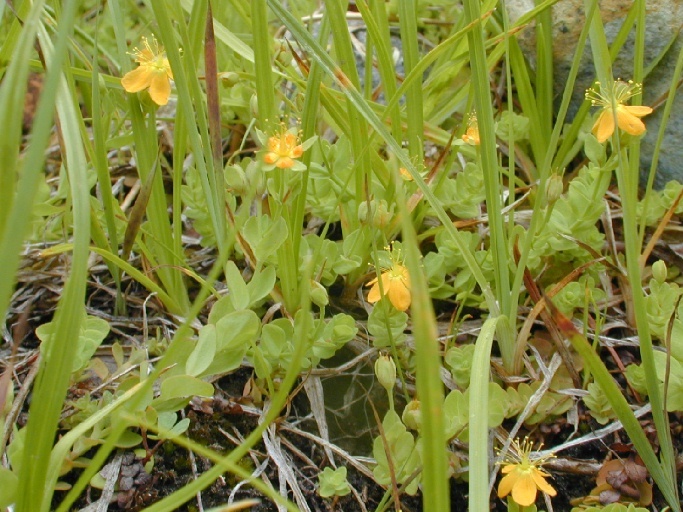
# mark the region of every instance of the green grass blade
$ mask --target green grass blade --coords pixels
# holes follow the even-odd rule
[[[56,103],[63,139],[68,168],[70,191],[72,195],[74,246],[70,272],[60,299],[54,321],[55,325],[50,347],[44,355],[42,366],[36,382],[28,420],[23,461],[20,472],[17,505],[17,512],[34,512],[48,510],[55,482],[47,478],[51,449],[69,382],[74,352],[77,346],[73,341],[78,335],[82,318],[82,311],[87,275],[87,262],[90,237],[90,197],[86,175],[87,165],[79,127],[78,114],[66,82],[63,78],[58,87]],[[67,42],[73,26],[78,1],[65,2],[54,49],[45,30],[41,27],[39,31],[40,43],[48,65],[48,74],[61,76],[61,66],[67,51]]]
[[[669,472],[663,469],[658,460],[646,435],[624,396],[602,361],[589,342],[574,326],[570,320],[552,306],[552,302],[545,298],[552,311],[554,320],[564,335],[568,337],[573,347],[581,357],[588,370],[605,394],[613,410],[622,424],[630,439],[658,487],[673,510],[680,511],[675,483],[671,481]],[[655,413],[653,403],[653,414]]]
[[[494,336],[500,320],[508,321],[505,317],[500,316],[488,318],[482,327],[476,342],[472,363],[469,393],[469,409],[470,413],[469,426],[469,510],[473,512],[484,512],[489,510],[490,496],[488,484],[489,472],[489,454],[488,445],[489,441],[488,412],[488,386],[490,379],[491,351]]]
[[[477,283],[481,287],[491,313],[496,315],[499,310],[496,300],[492,293],[489,285],[472,253],[461,239],[459,233],[433,193],[420,177],[413,163],[374,112],[362,97],[358,90],[336,74],[337,66],[326,51],[320,46],[291,14],[275,0],[267,0],[270,7],[288,28],[313,59],[319,62],[325,73],[336,81],[347,98],[362,115],[395,154],[397,158],[412,175],[425,198],[434,209],[437,216],[462,253],[465,260]],[[470,30],[474,23],[465,29],[460,36]],[[407,78],[403,85],[398,89],[397,94],[401,94]],[[410,74],[417,72],[418,67]]]

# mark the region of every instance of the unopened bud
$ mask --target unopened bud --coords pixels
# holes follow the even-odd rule
[[[654,279],[660,284],[665,282],[668,272],[667,266],[664,261],[658,259],[652,266],[652,274]]]
[[[564,188],[563,178],[558,174],[553,174],[546,180],[546,200],[548,205],[554,204],[561,196],[563,192]]]
[[[396,379],[396,366],[392,358],[388,355],[381,354],[375,362],[375,373],[381,385],[389,392],[393,389]]]
[[[311,282],[310,294],[310,298],[313,303],[320,307],[328,305],[329,301],[327,290],[318,282],[313,280]]]
[[[421,405],[419,400],[414,399],[407,404],[402,414],[402,420],[405,426],[410,429],[417,431],[419,431],[421,427]]]
[[[217,74],[220,80],[221,85],[227,88],[232,87],[238,83],[240,79],[239,75],[235,72],[222,72]]]

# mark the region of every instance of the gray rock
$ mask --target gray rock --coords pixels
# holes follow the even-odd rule
[[[560,0],[552,7],[553,27],[553,51],[555,63],[555,89],[559,102],[571,65],[579,35],[585,23],[584,0]],[[648,0],[646,4],[647,17],[644,65],[646,70],[655,63],[672,39],[677,36],[683,24],[683,0]],[[679,87],[665,132],[654,184],[659,188],[672,179],[683,181],[683,90]],[[669,89],[678,55],[683,49],[683,35],[678,35],[675,42],[646,78],[643,85],[643,104],[651,105],[663,98]],[[633,0],[600,0],[600,8],[608,43],[612,43],[622,26],[633,4]],[[663,101],[658,109],[644,120],[648,129],[641,144],[641,170],[645,177],[649,170],[663,111]],[[577,78],[572,105],[569,114],[573,115],[583,99],[585,89],[590,86],[595,78],[592,55],[587,44]],[[614,78],[631,79],[635,30],[632,29],[613,66]],[[514,20],[534,7],[534,0],[508,0],[506,4],[510,17]],[[520,44],[533,64],[534,40],[534,30],[530,28],[519,34]]]

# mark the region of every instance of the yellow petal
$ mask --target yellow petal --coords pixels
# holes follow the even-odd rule
[[[631,114],[638,117],[643,117],[652,113],[653,109],[647,106],[625,106],[621,108],[627,110]]]
[[[538,489],[542,491],[551,496],[555,496],[557,493],[555,489],[548,483],[540,470],[532,471],[532,477]]]
[[[294,160],[286,156],[284,156],[279,159],[275,165],[277,168],[284,169],[290,169],[294,164]]]
[[[294,158],[298,158],[302,156],[303,154],[303,149],[302,145],[299,145],[294,147],[291,151],[291,157]]]
[[[121,84],[126,91],[130,93],[135,93],[143,90],[149,86],[152,80],[152,75],[147,68],[143,66],[139,66],[138,68],[127,73],[121,80]]]
[[[503,470],[503,472],[508,474],[502,478],[499,484],[498,489],[498,497],[502,498],[508,495],[512,491],[513,487],[517,480],[517,474],[509,472],[515,467],[513,466],[506,466]],[[506,471],[504,470],[509,469]]]
[[[536,500],[537,488],[533,478],[527,474],[518,478],[512,489],[512,498],[517,504],[525,507],[533,504]]]
[[[401,280],[394,280],[391,284],[388,293],[389,298],[392,304],[400,311],[406,311],[410,307],[411,301],[411,295],[410,291]]]
[[[517,464],[507,464],[501,469],[501,473],[506,474],[510,473],[518,467]]]
[[[615,128],[612,110],[605,108],[600,114],[593,127],[592,132],[596,137],[599,143],[605,142],[613,133]]]
[[[646,131],[646,128],[643,122],[629,110],[633,107],[621,107],[617,109],[617,121],[619,128],[632,135],[640,135]]]
[[[381,297],[379,287],[379,285],[376,278],[374,284],[372,287],[369,292],[367,300],[371,303],[375,303],[379,301]]]
[[[152,75],[149,91],[152,100],[159,105],[167,105],[171,91],[170,82],[165,72],[161,73],[157,72]]]

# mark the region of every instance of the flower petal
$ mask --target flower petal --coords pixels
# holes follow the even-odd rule
[[[372,287],[369,292],[367,299],[368,303],[375,303],[379,301],[381,297],[379,287],[379,283],[378,285],[377,279],[373,280],[375,281]]]
[[[643,122],[635,115],[630,110],[631,107],[621,107],[617,109],[617,120],[619,128],[632,135],[640,135],[646,131],[646,128]]]
[[[152,100],[159,105],[166,105],[168,102],[171,90],[170,82],[165,72],[161,73],[157,72],[152,75],[149,91]]]
[[[600,114],[593,127],[592,132],[596,137],[599,143],[605,142],[614,132],[615,127],[614,124],[614,118],[612,110],[605,108]]]
[[[537,488],[543,492],[551,496],[555,496],[557,493],[555,489],[546,481],[542,471],[538,470],[532,470],[532,477]]]
[[[508,495],[512,490],[514,485],[517,481],[518,475],[515,473],[510,473],[508,470],[508,474],[502,478],[499,484],[498,489],[498,497],[502,498]],[[509,465],[505,468],[510,467]]]
[[[401,280],[394,280],[390,285],[388,292],[388,295],[391,302],[399,311],[406,311],[410,307],[411,301],[411,295],[410,291]]]
[[[294,164],[294,162],[291,158],[287,156],[282,156],[284,157],[279,158],[275,165],[278,168],[283,169],[287,169],[291,168]]]
[[[139,67],[129,72],[120,80],[123,87],[127,92],[132,93],[140,92],[149,86],[152,80],[152,75],[147,68],[143,66],[139,66]]]
[[[631,114],[638,117],[643,117],[652,113],[653,109],[647,106],[624,106],[623,108],[627,110]]]
[[[518,505],[525,506],[529,506],[536,502],[537,488],[532,476],[528,474],[523,474],[518,478],[512,489],[512,498]]]

